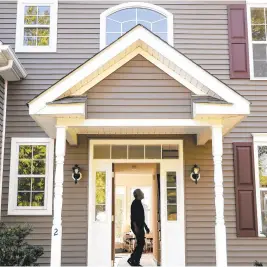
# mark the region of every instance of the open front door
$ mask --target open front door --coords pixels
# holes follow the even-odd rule
[[[115,189],[116,191],[115,184],[115,165],[116,164],[112,163],[112,225],[111,223],[112,231],[112,244],[111,255],[111,259],[113,266],[115,261],[115,200]]]
[[[89,181],[89,203],[90,207],[88,216],[89,222],[88,245],[88,266],[95,267],[111,266],[111,258],[110,253],[105,253],[112,250],[112,227],[111,229],[112,221],[112,186],[113,182],[112,173],[112,163],[108,161],[102,160],[94,160]]]

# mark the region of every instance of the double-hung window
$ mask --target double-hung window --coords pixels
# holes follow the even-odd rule
[[[16,52],[56,52],[57,40],[57,0],[48,0],[44,1],[30,0],[19,0],[17,10],[17,18],[16,41]]]
[[[9,192],[8,215],[52,215],[52,200],[53,178],[53,166],[54,144],[52,139],[46,138],[12,138],[11,149],[10,174],[9,181]]]
[[[248,16],[248,38],[249,42],[250,60],[250,68],[251,76],[250,74],[251,79],[267,79],[267,5],[254,5],[248,4],[247,10]]]

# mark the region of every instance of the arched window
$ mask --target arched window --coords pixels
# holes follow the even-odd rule
[[[173,45],[173,16],[171,13],[160,7],[155,5],[144,3],[126,3],[111,8],[107,10],[101,14],[100,23],[100,48],[102,49],[116,40],[121,36],[134,27],[139,24],[144,26],[162,39],[167,42],[171,45]]]

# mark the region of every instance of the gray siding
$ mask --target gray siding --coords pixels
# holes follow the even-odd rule
[[[257,238],[237,238],[235,226],[236,217],[235,210],[233,160],[232,141],[251,141],[251,132],[267,132],[267,90],[267,81],[229,80],[229,65],[227,23],[227,5],[221,2],[192,3],[180,4],[173,2],[161,1],[160,5],[174,14],[174,42],[177,49],[251,101],[251,115],[224,138],[224,156],[223,161],[224,167],[225,210],[228,244],[228,260],[230,265],[250,265],[256,259],[267,263],[266,247],[267,239]],[[43,245],[46,252],[40,263],[48,264],[50,255],[51,216],[41,217],[6,216],[8,193],[10,142],[10,137],[41,137],[45,136],[44,132],[38,127],[28,115],[28,110],[26,103],[70,71],[99,51],[99,15],[105,9],[118,3],[74,2],[59,2],[58,28],[58,53],[22,53],[17,55],[29,74],[26,80],[10,84],[8,92],[7,125],[6,151],[4,165],[3,202],[3,221],[12,223],[19,222],[30,222],[35,228],[31,242],[39,245]],[[214,219],[213,168],[210,147],[210,143],[203,147],[194,148],[193,139],[185,141],[186,169],[185,175],[186,185],[186,245],[187,255],[186,259],[188,265],[211,265],[215,263],[214,232]],[[0,39],[14,48],[16,21],[16,2],[0,2]],[[67,237],[63,244],[68,259],[64,259],[64,264],[84,264],[84,256],[68,250],[72,239]],[[188,180],[188,171],[195,161],[201,166],[202,178],[197,187]],[[70,216],[64,215],[63,221],[64,225],[63,234],[76,232],[76,225],[68,227],[66,223]],[[87,204],[86,195],[77,201],[80,221],[85,214],[80,209]],[[71,195],[71,191],[66,188],[64,198],[73,200],[75,194]],[[70,166],[76,163],[76,158],[68,164]],[[68,205],[64,204],[64,209],[69,209]],[[85,242],[85,238],[77,242]],[[70,180],[69,174],[65,180]],[[81,262],[75,262],[78,257]],[[86,231],[85,225],[82,231]],[[75,209],[73,205],[70,209]]]
[[[108,119],[112,118],[125,119],[134,119],[138,118],[147,119],[188,119],[192,117],[191,112],[191,91],[181,85],[168,75],[141,56],[137,56],[91,89],[88,94],[88,101],[87,110],[88,118],[101,118]]]

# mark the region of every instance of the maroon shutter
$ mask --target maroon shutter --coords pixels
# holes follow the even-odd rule
[[[236,215],[237,237],[253,237],[257,236],[257,221],[256,202],[255,191],[254,168],[253,147],[253,143],[234,143],[234,160],[235,182],[236,211]]]
[[[247,29],[246,4],[239,4],[237,5],[228,5],[228,30],[229,46],[230,68],[230,78],[249,78],[249,67],[248,46]]]

